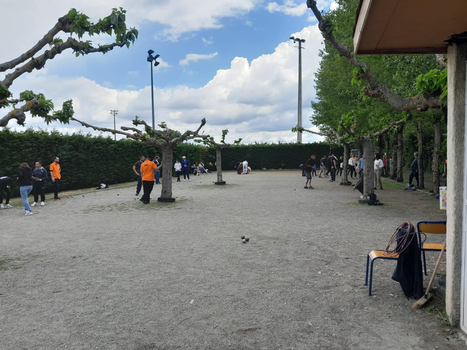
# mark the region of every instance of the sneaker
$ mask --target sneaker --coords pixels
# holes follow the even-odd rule
[[[33,212],[31,211],[26,211],[25,214],[26,216],[33,215]]]
[[[309,189],[314,189],[314,187],[310,186]]]
[[[135,196],[138,196],[139,194],[140,193],[136,193]]]
[[[34,202],[30,205],[33,207],[37,205],[37,204],[38,203]]]
[[[189,179],[187,180],[191,182],[191,179]]]
[[[45,205],[45,202],[43,201],[42,200],[40,205],[43,206]]]
[[[309,187],[306,186],[303,188],[307,189]]]
[[[13,208],[13,206],[9,204],[5,204],[4,208],[6,209]]]
[[[0,204],[0,209],[4,209],[5,207],[3,203]]]
[[[184,179],[185,182],[188,180]]]

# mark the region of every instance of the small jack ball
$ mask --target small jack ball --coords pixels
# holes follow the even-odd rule
[[[275,241],[274,239],[273,243],[277,242]]]

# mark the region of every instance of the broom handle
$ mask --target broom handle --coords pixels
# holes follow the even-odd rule
[[[442,256],[446,247],[446,240],[445,240],[437,261],[432,275],[430,279],[429,283],[426,290],[425,296],[428,295],[430,289],[434,280],[435,275],[439,266]]]

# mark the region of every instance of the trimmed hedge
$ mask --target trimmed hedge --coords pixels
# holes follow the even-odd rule
[[[298,169],[300,164],[304,163],[312,154],[316,154],[316,162],[318,167],[320,158],[324,155],[328,155],[331,151],[337,157],[343,155],[343,147],[331,148],[328,143],[320,142],[322,143],[300,144],[293,143],[283,144],[264,144],[242,145],[230,148],[226,148],[222,150],[222,170],[229,170],[236,169],[236,165],[241,161],[247,160],[249,165],[253,169]],[[215,159],[215,148],[211,148],[209,154],[210,160],[214,165]]]
[[[93,137],[81,134],[63,135],[57,132],[35,131],[31,129],[21,133],[11,131],[7,127],[0,132],[0,176],[9,176],[16,180],[19,163],[26,162],[33,168],[35,161],[40,161],[47,171],[55,156],[60,157],[60,163],[62,170],[62,189],[66,190],[93,187],[101,183],[111,184],[127,182],[137,180],[132,168],[141,155],[162,155],[161,149],[143,143],[131,140],[123,140],[115,141],[110,137]],[[265,144],[243,145],[223,149],[222,154],[223,162],[222,166],[223,170],[232,170],[239,161],[247,160],[252,169],[296,169],[309,158],[311,154],[316,154],[317,160],[331,151],[329,145],[324,143],[312,144]],[[174,151],[174,161],[185,156],[189,159],[191,163],[203,161],[208,169],[215,170],[215,148],[194,144],[184,143],[177,146]],[[343,148],[331,149],[337,157],[342,155]],[[51,192],[51,181],[48,181],[46,191]],[[19,195],[19,189],[14,185],[13,190],[15,195]]]

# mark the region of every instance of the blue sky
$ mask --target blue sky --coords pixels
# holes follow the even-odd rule
[[[69,51],[48,62],[45,68],[17,79],[11,89],[17,98],[19,92],[28,89],[43,93],[54,102],[58,110],[63,101],[73,98],[76,118],[98,126],[113,127],[113,119],[109,110],[118,109],[117,126],[130,125],[135,115],[151,123],[150,65],[146,60],[149,48],[160,54],[160,65],[154,69],[155,102],[156,124],[164,120],[169,127],[178,130],[195,129],[204,116],[208,122],[204,129],[206,133],[219,138],[222,129],[229,129],[229,139],[243,138],[244,143],[263,142],[295,142],[297,136],[289,130],[297,124],[297,88],[298,50],[289,37],[293,35],[306,39],[303,52],[303,126],[312,129],[309,117],[312,113],[309,102],[315,98],[314,76],[319,64],[318,52],[322,42],[315,20],[305,1],[225,0],[204,0],[202,4],[186,0],[158,0],[120,1],[95,0],[67,1],[51,0],[39,4],[30,0],[18,0],[14,3],[1,0],[2,10],[0,28],[2,32],[14,30],[14,35],[2,38],[3,46],[10,49],[0,51],[0,62],[8,61],[20,55],[37,42],[71,7],[88,15],[93,22],[110,13],[113,7],[122,7],[127,10],[127,25],[139,29],[139,38],[130,48],[115,49],[107,54],[93,54],[77,58]],[[65,133],[81,131],[87,133],[92,131],[73,123],[67,126],[56,124],[49,126]],[[39,118],[27,118],[26,127],[46,128]],[[334,4],[329,0],[317,1],[320,8],[326,11]],[[318,136],[303,134],[304,143],[321,140]],[[91,37],[94,43],[108,43],[108,37]],[[10,127],[21,128],[10,122]]]

